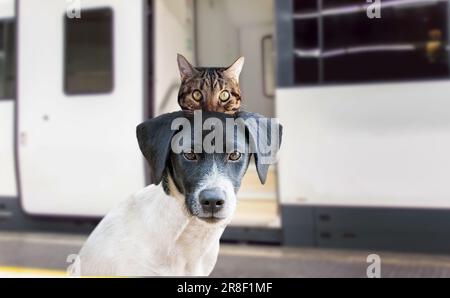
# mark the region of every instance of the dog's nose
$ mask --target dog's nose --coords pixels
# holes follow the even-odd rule
[[[214,188],[215,189],[207,189],[200,192],[199,199],[202,208],[205,213],[216,213],[222,209],[224,205],[225,201],[225,194],[222,190]]]

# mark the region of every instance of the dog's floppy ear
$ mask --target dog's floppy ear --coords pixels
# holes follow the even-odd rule
[[[236,114],[236,118],[242,118],[245,122],[245,126],[248,133],[250,151],[254,155],[257,172],[261,183],[264,184],[266,180],[268,171],[270,165],[276,162],[277,154],[281,145],[282,137],[282,125],[274,118],[268,118],[256,113],[245,112],[243,111]]]
[[[145,121],[137,126],[136,131],[139,147],[150,167],[152,183],[157,184],[161,182],[163,173],[169,156],[171,140],[175,132],[171,128],[172,121],[177,118],[183,116],[183,112],[179,111],[162,115]]]

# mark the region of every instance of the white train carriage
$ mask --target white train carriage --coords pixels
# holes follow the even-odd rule
[[[133,128],[144,118],[177,109],[176,94],[179,81],[175,58],[180,51],[198,65],[225,65],[241,54],[247,57],[241,80],[245,108],[279,118],[285,129],[279,165],[269,173],[268,185],[259,187],[254,169],[250,168],[244,181],[234,227],[227,230],[223,238],[282,243],[290,245],[440,251],[449,252],[450,244],[447,235],[450,228],[450,115],[449,0],[381,0],[380,20],[366,13],[370,2],[359,0],[197,0],[193,1],[165,0],[142,1],[100,0],[69,1],[55,0],[0,0],[0,226],[8,229],[29,228],[33,229],[90,230],[89,218],[96,220],[121,199],[148,183],[144,161],[136,145]],[[83,17],[76,19],[77,4]],[[274,65],[277,70],[277,85],[274,79]]]
[[[279,186],[286,240],[292,244],[327,246],[433,250],[450,251],[450,242],[447,237],[450,225],[450,110],[449,1],[394,0],[378,1],[338,0],[299,1],[284,0],[277,1],[278,81],[276,96],[276,112],[285,127],[284,141],[279,164]]]
[[[261,40],[266,40],[265,53],[270,58],[272,41],[267,35],[273,33],[272,1],[250,1],[236,14],[234,1],[217,1],[141,0],[42,0],[0,0],[0,222],[3,229],[87,230],[116,203],[149,183],[146,166],[135,139],[135,126],[148,117],[179,109],[177,102],[177,93],[180,80],[175,55],[181,53],[194,63],[205,65],[228,65],[242,53],[247,56],[246,69],[241,78],[249,98],[256,98],[256,102],[246,101],[245,105],[264,114],[273,115],[273,97],[269,94],[263,94],[261,70],[262,51]],[[270,171],[267,186],[259,186],[255,168],[251,167],[244,183],[238,212],[234,225],[257,227],[250,234],[247,228],[227,231],[232,239],[252,239],[260,241],[279,242],[281,237],[276,194],[276,179],[275,170]],[[266,68],[273,83],[273,65],[269,59]],[[260,227],[269,228],[268,239],[261,236]],[[196,35],[195,21],[201,22]],[[227,26],[231,29],[224,33],[223,28]],[[200,16],[195,20],[196,10]]]
[[[0,3],[0,153],[0,197],[18,199],[23,212],[32,216],[83,217],[98,217],[103,215],[126,194],[146,186],[146,177],[144,163],[135,141],[135,126],[148,116],[174,110],[176,106],[176,85],[180,81],[176,64],[176,53],[181,52],[193,60],[193,1],[133,1],[111,0],[66,1],[56,0],[35,1],[31,0],[4,1]]]

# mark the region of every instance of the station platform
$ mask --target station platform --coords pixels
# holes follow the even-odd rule
[[[450,256],[444,255],[434,255],[369,251],[340,250],[293,248],[277,246],[271,246],[232,244],[223,243],[221,249],[217,264],[211,276],[216,277],[348,277],[367,277],[366,272],[369,265],[366,261],[368,254],[379,254],[381,261],[381,277],[450,277]],[[66,260],[70,254],[76,254],[86,239],[86,236],[69,234],[43,233],[22,233],[0,232],[0,277],[66,277],[66,268],[70,265]]]

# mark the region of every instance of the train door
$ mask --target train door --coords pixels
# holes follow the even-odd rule
[[[248,111],[257,112],[269,117],[274,116],[273,87],[274,82],[273,53],[273,37],[274,25],[272,0],[255,0],[235,1],[222,0],[218,1],[197,1],[197,44],[198,64],[202,66],[227,66],[240,56],[245,56],[245,63],[240,78],[240,85],[243,95],[243,109]],[[267,180],[265,185],[260,185],[255,166],[251,164],[242,182],[236,213],[232,223],[235,228],[244,227],[244,237],[233,234],[231,238],[243,238],[247,240],[272,241],[271,236],[267,237],[264,235],[276,235],[280,225],[277,194],[277,176],[275,167],[270,168]],[[269,234],[263,233],[254,238],[250,235],[252,230],[259,230],[270,231]]]
[[[146,14],[145,1],[100,0],[78,1],[43,0],[21,0],[17,2],[18,42],[18,156],[21,204],[25,212],[35,215],[78,216],[100,216],[107,212],[112,205],[145,185],[143,160],[135,141],[135,126],[143,120],[145,91],[144,27]]]

